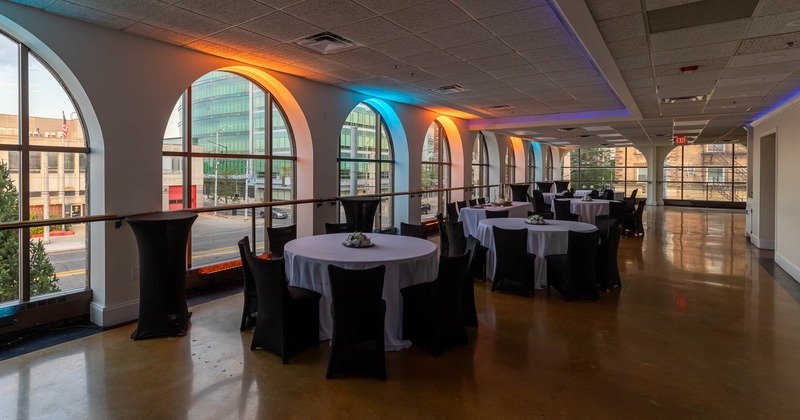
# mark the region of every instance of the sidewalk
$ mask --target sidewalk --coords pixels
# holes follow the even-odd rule
[[[45,249],[47,253],[67,251],[86,249],[85,226],[83,225],[78,225],[73,228],[75,232],[75,235],[55,236],[50,236],[50,242],[45,244]],[[32,238],[33,241],[42,240],[45,238]]]

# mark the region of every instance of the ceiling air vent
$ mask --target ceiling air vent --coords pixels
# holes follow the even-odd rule
[[[430,91],[441,94],[449,94],[463,92],[468,90],[457,84],[452,85],[444,86],[441,87],[428,89]]]
[[[509,105],[494,105],[496,106],[492,106],[484,107],[484,109],[492,111],[499,110],[504,110],[509,109],[512,107]]]
[[[674,97],[670,98],[661,98],[659,103],[666,104],[691,103],[701,101],[706,99],[706,95],[699,95],[695,96]]]
[[[562,132],[570,132],[578,129],[575,127],[564,127],[562,128],[558,128],[555,130]]]
[[[295,43],[300,46],[324,55],[341,52],[359,46],[356,42],[352,41],[333,33],[327,31],[299,39]]]
[[[586,134],[585,134],[580,134],[582,135],[578,135],[575,137],[582,138],[592,137],[592,135]]]

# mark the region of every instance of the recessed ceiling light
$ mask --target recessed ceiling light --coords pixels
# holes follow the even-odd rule
[[[558,128],[555,130],[562,132],[570,132],[578,129],[575,127],[564,127],[562,128]]]

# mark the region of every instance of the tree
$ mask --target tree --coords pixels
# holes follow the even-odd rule
[[[0,235],[0,303],[19,299],[19,235],[17,230],[1,230]],[[58,282],[55,270],[46,253],[43,243],[39,240],[35,241],[30,240],[31,268],[31,295],[39,295],[59,291]],[[18,194],[11,178],[9,170],[5,162],[0,162],[0,222],[17,221],[19,217],[18,202]]]

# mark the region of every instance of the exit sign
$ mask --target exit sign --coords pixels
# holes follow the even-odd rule
[[[684,136],[674,137],[674,144],[679,145],[683,145],[688,144],[688,138]]]

